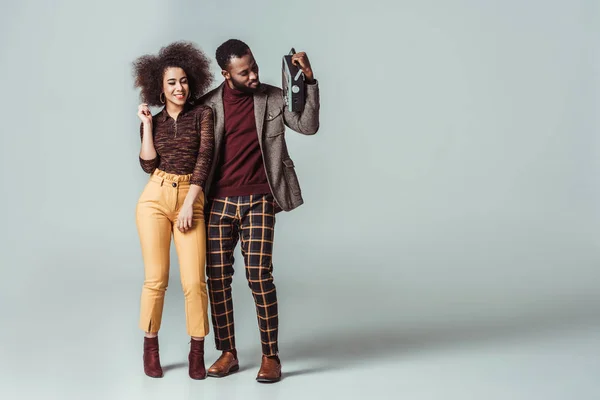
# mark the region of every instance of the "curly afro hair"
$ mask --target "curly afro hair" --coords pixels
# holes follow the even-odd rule
[[[162,48],[157,55],[145,55],[138,58],[133,62],[135,81],[134,86],[141,88],[140,99],[151,106],[159,106],[163,105],[160,99],[163,88],[163,76],[166,69],[170,67],[181,67],[187,75],[190,93],[189,100],[193,102],[203,95],[213,82],[213,75],[210,70],[210,61],[203,51],[190,42],[179,41]]]
[[[246,54],[250,49],[248,45],[242,41],[237,39],[230,39],[218,47],[216,51],[216,59],[218,64],[222,70],[227,70],[230,62],[231,58],[240,58]]]

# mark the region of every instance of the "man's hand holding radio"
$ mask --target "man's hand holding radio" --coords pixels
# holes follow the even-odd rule
[[[310,62],[305,52],[299,52],[294,54],[293,53],[291,60],[294,65],[301,69],[305,76],[306,83],[310,84],[314,83],[314,75],[311,66]]]

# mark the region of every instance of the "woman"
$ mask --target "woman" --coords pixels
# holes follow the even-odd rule
[[[152,175],[137,203],[136,218],[144,262],[145,276],[141,299],[140,328],[145,331],[143,363],[146,375],[157,378],[162,377],[157,334],[160,328],[165,292],[168,284],[170,243],[173,236],[179,260],[181,280],[184,293],[187,331],[192,338],[189,356],[189,374],[192,379],[204,379],[206,375],[204,360],[204,338],[209,330],[207,308],[208,304],[204,272],[205,260],[204,186],[212,160],[214,143],[212,110],[205,106],[193,106],[193,102],[209,88],[213,78],[209,68],[210,62],[203,52],[190,43],[177,42],[161,49],[158,55],[145,55],[134,61],[135,87],[141,88],[142,101],[137,114],[141,121],[141,150],[139,156],[142,169]],[[162,111],[152,117],[148,106],[164,106]]]

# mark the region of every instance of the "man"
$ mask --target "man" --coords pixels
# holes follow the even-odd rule
[[[209,203],[207,210],[207,270],[209,294],[216,346],[223,353],[208,371],[208,376],[223,377],[239,369],[235,341],[231,285],[233,273],[234,250],[239,238],[246,268],[246,275],[255,301],[263,353],[261,366],[256,379],[260,382],[278,382],[281,377],[281,365],[278,355],[278,312],[276,292],[272,274],[272,247],[274,235],[275,213],[282,210],[290,211],[301,205],[303,201],[293,162],[288,153],[284,133],[286,126],[302,134],[311,135],[317,132],[319,125],[319,90],[307,55],[303,52],[293,55],[293,63],[303,71],[306,79],[306,102],[303,112],[291,112],[285,107],[282,89],[260,83],[258,66],[249,47],[243,41],[232,39],[222,44],[216,51],[216,58],[225,80],[219,87],[203,96],[201,102],[212,107],[215,120],[215,157],[205,188]]]

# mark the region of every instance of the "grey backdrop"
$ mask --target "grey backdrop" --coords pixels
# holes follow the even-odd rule
[[[400,343],[400,333],[441,340],[487,326],[500,327],[563,321],[576,317],[597,319],[600,310],[598,225],[600,218],[598,118],[600,6],[597,1],[481,1],[473,0],[377,1],[361,2],[308,0],[298,3],[278,1],[124,1],[84,2],[3,1],[0,19],[0,81],[2,193],[0,308],[3,344],[0,359],[12,361],[1,368],[25,373],[36,353],[31,349],[45,333],[61,358],[94,342],[108,348],[106,341],[91,333],[111,331],[112,347],[127,332],[138,347],[137,310],[142,278],[142,265],[134,215],[135,203],[147,178],[139,166],[138,92],[134,90],[130,62],[175,40],[194,40],[213,60],[216,47],[231,36],[245,40],[256,55],[264,82],[280,85],[281,57],[293,46],[308,53],[321,88],[321,128],[316,137],[304,137],[288,130],[286,137],[303,189],[305,205],[291,213],[277,216],[275,276],[281,298],[282,358],[325,348],[346,334],[358,348],[375,339],[390,348]],[[235,294],[240,342],[257,353],[258,337],[253,307],[241,265],[237,264]],[[175,259],[172,270],[163,328],[185,342],[182,298]],[[117,350],[138,368],[139,349],[127,343]],[[48,376],[65,379],[55,361],[43,364]],[[221,82],[218,66],[212,62],[217,84]]]

